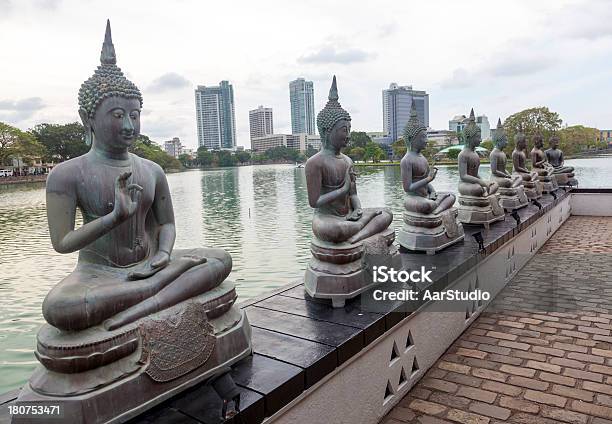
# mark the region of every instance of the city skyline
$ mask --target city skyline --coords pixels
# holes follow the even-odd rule
[[[458,114],[468,114],[470,109],[485,112],[491,122],[530,107],[545,106],[558,113],[566,124],[581,124],[604,129],[612,127],[612,116],[606,108],[612,93],[610,83],[612,59],[607,53],[612,46],[612,10],[605,1],[593,0],[567,0],[543,4],[520,0],[492,7],[488,1],[473,1],[469,7],[451,1],[429,4],[315,2],[307,8],[273,1],[265,11],[248,2],[204,5],[186,0],[182,7],[151,4],[144,16],[142,4],[86,3],[69,0],[22,1],[0,0],[0,39],[20,41],[3,43],[9,66],[3,67],[0,100],[0,120],[26,130],[41,122],[62,123],[77,121],[77,92],[81,82],[88,77],[92,66],[96,66],[107,17],[111,19],[118,64],[143,92],[142,132],[158,142],[178,136],[187,147],[197,147],[193,91],[199,85],[229,79],[235,91],[237,145],[249,146],[248,110],[263,103],[275,110],[275,132],[291,132],[290,112],[287,102],[287,83],[301,75],[317,87],[314,97],[315,114],[324,106],[332,75],[337,74],[340,102],[351,114],[355,130],[376,131],[382,130],[381,90],[394,80],[429,92],[431,128],[446,129],[449,119]],[[215,21],[203,28],[198,22],[203,13],[232,15],[234,31],[227,34],[223,43],[214,42],[227,23]],[[265,50],[253,49],[247,41],[247,34],[263,35],[268,43]],[[296,12],[311,24],[309,31],[292,31]],[[424,42],[410,43],[416,33],[428,34]],[[403,25],[407,16],[424,16],[410,25]],[[458,22],[475,22],[455,32]],[[486,23],[496,22],[495,31],[486,30]],[[40,72],[42,63],[52,64]]]

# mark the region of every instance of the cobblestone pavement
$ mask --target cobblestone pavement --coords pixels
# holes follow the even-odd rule
[[[487,309],[460,337],[384,420],[384,424],[417,423],[427,424],[460,423],[490,424],[501,423],[548,423],[612,424],[612,217],[572,217],[566,222],[515,277]]]

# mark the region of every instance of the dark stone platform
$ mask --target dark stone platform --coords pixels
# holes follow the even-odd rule
[[[241,413],[226,422],[256,424],[273,414],[363,349],[409,314],[411,309],[401,302],[389,302],[373,307],[372,302],[363,301],[360,297],[347,301],[345,308],[332,308],[329,300],[311,298],[305,295],[303,284],[298,281],[238,305],[246,310],[253,329],[253,355],[234,366],[232,376],[241,390]],[[436,267],[431,275],[434,282],[429,289],[443,289],[543,215],[570,194],[559,188],[556,201],[549,193],[538,199],[542,206],[541,210],[532,204],[517,211],[522,223],[518,224],[508,213],[505,220],[491,225],[490,231],[484,231],[481,227],[465,226],[465,240],[433,255],[412,252],[402,254],[402,268]],[[209,386],[201,384],[165,402],[130,422],[134,424],[193,423],[209,424],[221,422],[221,400]],[[479,253],[473,234],[481,231],[483,236],[485,250]],[[0,407],[12,402],[17,395],[16,391],[0,397]],[[588,189],[571,189],[571,193],[593,192]],[[8,416],[0,414],[0,424],[5,423]]]

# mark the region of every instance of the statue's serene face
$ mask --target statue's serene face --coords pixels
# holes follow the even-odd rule
[[[496,141],[496,147],[501,150],[502,150],[506,147],[507,143],[507,141],[505,138]]]
[[[559,145],[559,140],[555,138],[551,140],[551,146],[553,149],[557,149]]]
[[[131,146],[134,140],[140,134],[140,103],[138,99],[129,99],[122,97],[115,96],[104,99],[97,108],[94,117],[90,122],[97,143],[114,150],[124,150]]]
[[[350,121],[344,120],[340,120],[333,126],[330,132],[329,136],[329,140],[330,144],[333,148],[338,150],[346,146],[350,139],[350,127],[351,129]]]
[[[481,133],[479,132],[478,131],[475,135],[468,139],[468,143],[471,148],[474,148],[480,145],[481,141]]]
[[[539,149],[543,146],[543,140],[541,138],[537,137],[536,137],[534,141],[534,145]]]
[[[412,141],[412,150],[419,152],[424,149],[427,145],[427,136],[425,131],[420,131],[414,138]]]
[[[518,150],[524,150],[526,146],[526,141],[525,137],[521,137],[517,139],[516,144]]]

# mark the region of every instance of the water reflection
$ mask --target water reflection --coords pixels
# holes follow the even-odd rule
[[[279,286],[301,276],[310,257],[309,246],[311,234],[312,210],[308,204],[304,170],[287,164],[187,172],[168,175],[177,226],[176,248],[205,246],[226,248],[233,257],[234,266],[230,278],[236,281],[239,297],[245,299]],[[75,267],[77,254],[59,255],[52,250],[47,229],[44,187],[41,183],[0,187],[0,376],[0,394],[23,383],[36,364],[33,354],[36,332],[42,323],[41,304],[46,293]],[[403,194],[399,167],[363,167],[358,169],[358,192],[364,207],[386,206],[392,209],[395,219],[393,224],[397,229],[401,224]],[[576,175],[582,187],[610,187],[612,183],[612,157],[567,160],[567,164],[576,168]],[[434,183],[436,190],[456,192],[458,173],[457,166],[440,166]],[[489,179],[489,164],[482,164],[480,176]]]

